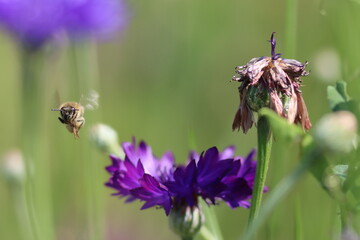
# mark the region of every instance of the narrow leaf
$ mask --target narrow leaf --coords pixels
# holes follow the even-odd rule
[[[259,110],[259,116],[264,117],[266,118],[275,137],[281,139],[291,141],[301,137],[302,138],[305,134],[303,130],[299,127],[294,124],[290,124],[287,120],[279,116],[273,111],[267,108],[263,108]]]

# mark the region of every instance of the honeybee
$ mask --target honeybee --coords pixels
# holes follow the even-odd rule
[[[78,132],[85,123],[85,118],[83,117],[85,109],[80,103],[74,102],[66,102],[62,104],[61,104],[59,108],[60,109],[52,109],[52,111],[60,111],[60,113],[61,117],[58,117],[59,121],[63,124],[65,124],[68,131],[74,134],[75,138],[79,138]]]
[[[68,131],[74,134],[75,138],[80,138],[78,133],[85,123],[84,113],[86,108],[88,110],[93,110],[97,109],[99,105],[98,100],[100,95],[94,90],[90,90],[86,96],[82,96],[80,102],[85,103],[83,105],[77,102],[66,102],[60,105],[59,109],[52,109],[52,111],[60,111],[61,117],[57,117],[62,124],[65,124]]]

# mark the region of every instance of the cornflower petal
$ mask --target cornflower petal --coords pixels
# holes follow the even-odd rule
[[[122,144],[122,146],[126,155],[132,163],[136,163],[140,158],[143,165],[145,172],[155,177],[159,180],[167,180],[171,177],[174,166],[174,158],[172,153],[168,152],[163,155],[161,159],[159,159],[153,155],[151,147],[147,145],[142,140],[137,147],[134,138],[132,142],[126,142]]]
[[[256,150],[254,148],[247,156],[245,159],[241,159],[240,161],[241,163],[241,167],[238,172],[237,175],[237,176],[245,178],[249,181],[253,181],[255,176],[256,170],[256,161],[254,161],[254,158],[256,154]]]
[[[141,162],[139,160],[136,166],[130,161],[126,158],[124,162],[125,170],[121,171],[123,172],[123,176],[121,185],[125,188],[130,190],[131,189],[135,188],[140,187],[139,180],[140,179],[142,178],[145,172]]]
[[[112,162],[112,165],[107,166],[105,169],[110,173],[114,173],[114,172],[119,170],[120,168],[121,170],[121,166],[122,164],[121,159],[114,155],[111,155],[109,156]]]
[[[192,160],[185,168],[182,166],[177,167],[174,173],[173,181],[166,182],[165,184],[174,197],[176,202],[180,203],[184,201],[190,206],[193,206],[197,204],[196,198],[194,197],[197,191],[195,183],[196,179],[197,172],[195,160]]]
[[[232,159],[222,160],[220,161],[219,157],[219,153],[216,147],[213,147],[206,151],[204,155],[201,155],[198,164],[198,169],[197,184],[201,187],[203,187],[212,183],[218,180],[224,176],[227,172],[231,170],[232,163],[233,161]]]
[[[141,209],[146,209],[157,205],[163,207],[166,213],[168,216],[171,208],[171,198],[169,193],[165,188],[161,187],[159,183],[155,178],[148,174],[144,174],[143,178],[139,179],[139,184],[140,182],[141,187],[130,190],[131,194],[135,197],[141,200],[146,201],[144,205],[143,205]]]
[[[234,208],[239,207],[241,203],[248,199],[251,195],[252,193],[252,189],[244,178],[238,178],[233,176],[228,178],[224,181],[227,187],[220,195],[223,200],[232,208]]]
[[[228,146],[230,147],[226,147],[223,151],[219,153],[219,157],[220,161],[222,159],[226,159],[233,158],[235,153],[235,146]]]

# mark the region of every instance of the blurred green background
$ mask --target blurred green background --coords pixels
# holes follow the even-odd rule
[[[190,149],[202,151],[215,145],[221,149],[229,145],[236,145],[238,155],[245,155],[256,146],[256,129],[251,129],[247,135],[231,131],[232,120],[239,103],[238,83],[230,82],[235,66],[246,64],[252,58],[270,54],[269,38],[272,32],[276,32],[277,50],[285,58],[294,58],[302,62],[309,61],[307,68],[312,73],[303,80],[303,94],[314,126],[323,113],[330,112],[326,97],[326,86],[338,80],[348,81],[350,95],[357,99],[360,93],[359,75],[360,36],[358,25],[360,18],[360,2],[347,0],[299,1],[291,11],[290,1],[259,1],[169,0],[137,1],[133,0],[128,2],[131,13],[130,25],[119,36],[99,43],[96,50],[97,54],[88,54],[96,58],[99,80],[100,108],[93,112],[86,112],[85,117],[88,122],[80,132],[81,139],[75,140],[58,121],[58,113],[49,111],[65,101],[78,101],[82,96],[73,93],[71,51],[69,45],[65,43],[48,53],[43,74],[47,80],[43,87],[42,128],[40,132],[46,140],[43,150],[47,159],[48,193],[51,201],[52,217],[57,239],[90,239],[93,224],[104,230],[104,239],[136,240],[141,239],[178,239],[168,228],[167,218],[162,210],[152,209],[140,211],[141,203],[126,204],[120,199],[111,196],[112,190],[103,186],[108,177],[103,168],[110,163],[107,156],[97,152],[88,140],[88,131],[96,119],[113,127],[118,132],[120,141],[130,141],[133,136],[144,140],[153,147],[154,153],[159,156],[168,150],[174,151],[177,162],[184,163]],[[307,174],[291,193],[274,211],[258,235],[258,239],[294,239],[297,231],[302,231],[302,239],[333,239],[339,231],[338,210],[334,201],[328,197],[311,175]],[[13,148],[19,148],[22,136],[19,127],[22,117],[20,95],[20,56],[17,45],[5,32],[0,35],[0,101],[1,105],[0,144],[0,155]],[[298,162],[298,147],[275,139],[267,183],[271,190]],[[0,239],[22,239],[14,208],[14,199],[6,180],[0,180]],[[238,239],[246,226],[249,211],[245,209],[232,210],[224,204],[214,207],[225,239]],[[87,164],[94,164],[96,173],[89,176]],[[85,186],[90,179],[92,184],[92,190]],[[89,68],[88,74],[96,73],[97,69]]]

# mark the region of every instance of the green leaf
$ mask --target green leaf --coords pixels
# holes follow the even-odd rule
[[[263,108],[259,110],[259,117],[265,117],[266,119],[269,123],[271,129],[274,134],[275,138],[280,138],[284,140],[292,141],[296,139],[302,138],[305,134],[305,132],[299,127],[294,124],[290,124],[287,120],[282,117],[278,116],[274,111],[268,108]]]
[[[347,93],[347,83],[343,81],[338,81],[336,84],[336,89],[339,93],[343,97],[345,101],[349,101],[350,99],[348,94]]]
[[[353,101],[350,101],[350,98],[346,91],[347,86],[346,82],[340,81],[338,82],[337,82],[335,86],[328,86],[327,90],[327,94],[330,107],[332,111],[338,111],[343,110],[350,111],[355,108],[352,106],[354,105]]]
[[[359,103],[356,101],[351,99],[348,94],[347,91],[347,86],[346,82],[342,81],[338,81],[335,86],[328,86],[327,90],[327,94],[330,107],[333,111],[349,111],[353,113],[358,117],[360,116],[359,107]]]

